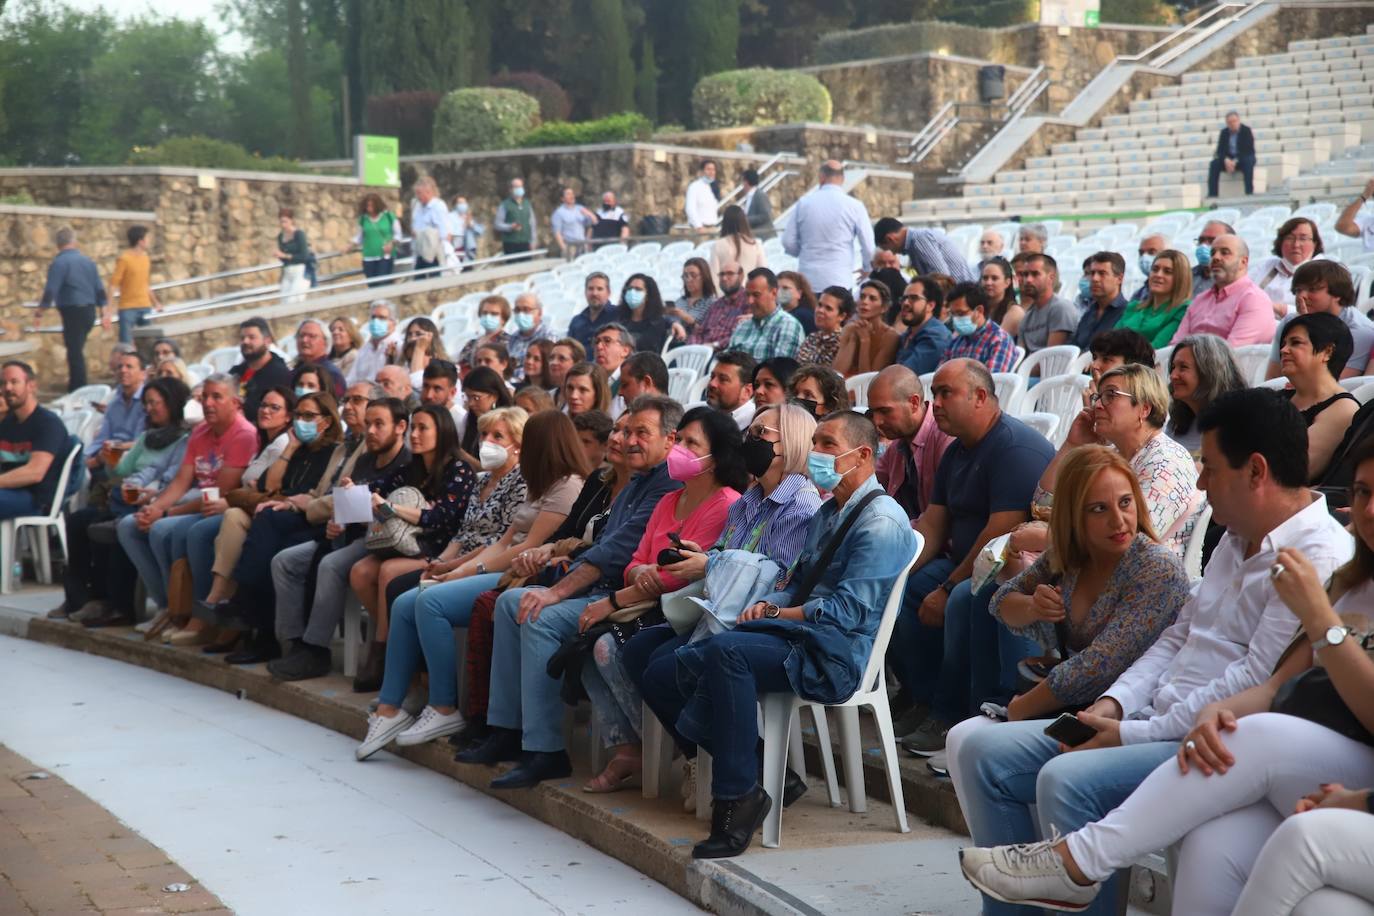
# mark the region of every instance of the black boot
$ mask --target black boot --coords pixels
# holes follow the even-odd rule
[[[466,718],[466,724],[463,730],[449,737],[450,745],[460,750],[473,747],[482,742],[490,735],[491,731],[486,722],[485,716],[475,716]]]
[[[692,856],[697,859],[712,859],[738,856],[747,850],[755,834],[763,824],[771,808],[772,802],[761,786],[756,785],[752,791],[739,799],[729,800],[714,799],[713,804],[711,833],[709,837],[694,847]]]
[[[570,760],[565,750],[551,752],[527,752],[518,765],[490,782],[490,788],[499,789],[533,788],[544,780],[567,778],[572,772]]]
[[[312,645],[293,639],[294,646],[284,658],[273,661],[268,664],[268,671],[274,678],[284,681],[294,681],[322,677],[330,673],[332,657],[329,648]]]
[[[369,693],[379,691],[383,681],[386,651],[386,643],[374,641],[369,646],[367,658],[354,680],[352,687],[353,692],[360,693]]]
[[[518,760],[521,756],[521,734],[517,730],[492,727],[488,738],[480,744],[458,753],[454,758],[457,762],[470,764],[491,765],[498,763]]]
[[[255,664],[270,661],[280,657],[281,651],[280,646],[273,632],[266,630],[254,632],[252,636],[244,641],[243,647],[225,656],[226,663],[233,665]]]

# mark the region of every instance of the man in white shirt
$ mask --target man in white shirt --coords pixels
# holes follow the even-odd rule
[[[447,206],[439,195],[435,180],[429,176],[422,176],[414,185],[414,198],[411,208],[411,233],[415,254],[414,270],[419,270],[437,267],[446,260],[446,239],[449,231]]]
[[[875,250],[869,214],[863,204],[843,190],[844,166],[838,160],[828,160],[820,167],[819,186],[802,197],[795,206],[783,234],[783,245],[785,252],[799,259],[798,268],[816,291],[832,286],[853,289],[856,280],[855,241],[860,246],[859,264],[864,270],[872,262]]]
[[[1348,205],[1340,215],[1335,226],[1336,230],[1344,235],[1360,239],[1366,252],[1374,252],[1374,212],[1361,214],[1361,210],[1370,200],[1374,199],[1374,178],[1371,178],[1357,198]]]
[[[370,319],[364,329],[367,339],[360,347],[346,380],[350,385],[360,381],[373,381],[379,370],[388,363],[387,349],[393,345],[400,347],[402,339],[397,327],[395,306],[388,300],[380,299],[373,302],[370,307]]]
[[[716,182],[717,166],[713,160],[706,160],[702,163],[699,177],[689,184],[686,195],[685,208],[687,222],[694,231],[704,232],[719,225],[718,199],[712,185]]]
[[[1159,764],[1174,757],[1201,708],[1266,681],[1298,625],[1270,583],[1279,547],[1301,549],[1323,580],[1354,553],[1352,537],[1329,515],[1324,497],[1308,489],[1306,425],[1292,402],[1267,389],[1244,389],[1219,396],[1200,416],[1203,470],[1197,485],[1206,491],[1217,522],[1228,528],[1175,622],[1079,719],[1098,733],[1090,740],[1070,750],[1043,734],[1046,722],[993,723],[987,719],[970,719],[950,730],[947,743],[949,770],[976,847],[1032,842],[1038,838],[1027,806],[1037,804],[1039,824],[1066,834],[1100,818],[1123,801]],[[1121,882],[1118,876],[1085,913],[1114,914]]]

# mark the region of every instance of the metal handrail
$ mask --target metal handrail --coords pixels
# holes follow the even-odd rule
[[[927,137],[935,131],[937,123],[941,121],[955,106],[955,100],[950,100],[943,105],[921,129],[914,135],[909,144],[909,149],[915,150]]]
[[[240,268],[178,280],[166,281],[151,286],[152,290],[159,291],[238,277],[275,270],[279,270],[282,266],[281,262],[277,260],[272,262],[248,267]],[[316,255],[316,261],[321,262],[350,254],[351,250]]]
[[[1022,95],[1029,91],[1029,87],[1033,85],[1044,73],[1045,67],[1043,63],[1037,66],[1017,87],[1008,98],[1005,103],[1009,111],[1016,107]]]
[[[237,306],[284,299],[280,289],[269,293],[242,298],[231,298],[227,296],[165,309],[158,313],[159,318],[179,317],[222,308],[230,305]],[[488,266],[531,258],[549,253],[547,248],[542,248],[527,252],[496,255],[462,264],[464,273],[471,268]],[[346,282],[318,285],[293,296],[306,297],[326,292],[332,293],[369,285],[377,278],[366,278]],[[386,275],[388,283],[405,280],[430,278],[453,268],[442,265]],[[61,330],[60,326],[27,328],[25,333],[55,333]],[[361,270],[350,270],[337,276],[354,276]]]
[[[722,212],[735,198],[743,192],[743,184],[737,184],[731,191],[719,200],[717,206],[718,214]],[[795,154],[783,152],[778,152],[758,169],[761,182],[768,172],[785,156],[790,156]]]

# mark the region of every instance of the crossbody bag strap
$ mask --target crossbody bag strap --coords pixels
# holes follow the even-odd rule
[[[857,519],[868,505],[884,493],[879,490],[875,490],[864,497],[845,520],[827,543],[816,563],[811,567],[801,585],[792,597],[797,605],[804,604],[810,597],[812,592],[831,563],[840,545]]]

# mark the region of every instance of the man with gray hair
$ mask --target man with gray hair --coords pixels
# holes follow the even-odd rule
[[[1276,327],[1276,318],[1268,295],[1248,277],[1249,249],[1243,239],[1234,235],[1223,235],[1216,238],[1211,247],[1209,263],[1213,286],[1195,298],[1187,310],[1171,344],[1189,335],[1203,333],[1212,334],[1226,340],[1233,348],[1254,344],[1271,343]]]
[[[938,465],[929,504],[915,526],[924,537],[924,547],[908,583],[889,656],[909,705],[908,714],[901,718],[904,749],[923,757],[943,750],[945,731],[963,717],[960,699],[938,693],[948,625],[956,625],[949,635],[960,635],[972,604],[971,581],[973,562],[984,544],[1029,520],[1029,507],[1039,480],[1054,454],[1054,446],[1039,433],[999,409],[994,381],[984,364],[966,358],[945,362],[932,381],[932,410],[940,431],[954,438]],[[951,643],[952,658],[969,658],[966,644],[961,651]]]
[[[1044,254],[1048,241],[1048,231],[1042,223],[1028,223],[1020,227],[1017,238],[1018,254],[1024,254],[1028,253],[1039,254]]]
[[[328,373],[331,380],[331,388],[329,392],[337,401],[342,399],[347,384],[341,371],[329,359],[331,334],[324,322],[315,318],[305,318],[298,326],[295,337],[297,346],[297,358],[292,368],[297,369],[307,365],[319,366]]]
[[[820,167],[818,186],[802,197],[794,207],[783,233],[783,246],[786,253],[798,258],[798,269],[818,292],[831,286],[853,289],[856,278],[854,244],[857,239],[860,251],[859,264],[864,271],[872,262],[875,250],[870,218],[865,205],[844,190],[844,165],[836,160],[827,160]]]
[[[503,254],[509,255],[529,252],[537,243],[537,232],[536,219],[531,203],[527,199],[523,179],[516,177],[511,180],[509,196],[499,204],[494,221],[494,228],[501,238]],[[513,258],[511,260],[525,260],[525,258]]]
[[[50,265],[45,286],[34,317],[35,327],[41,323],[44,311],[49,305],[57,307],[62,324],[62,331],[68,366],[68,392],[87,385],[87,370],[84,352],[86,340],[96,320],[97,310],[107,305],[107,295],[94,262],[78,250],[76,235],[73,229],[64,226],[55,233],[58,253]]]
[[[542,320],[543,308],[538,296],[533,292],[526,291],[516,296],[513,305],[513,315],[517,328],[515,333],[504,332],[500,338],[507,348],[516,379],[523,379],[524,375],[523,363],[529,348],[535,341],[543,339],[556,340],[558,336]]]
[[[1242,174],[1244,191],[1247,196],[1253,194],[1253,174],[1256,161],[1256,151],[1253,133],[1249,127],[1242,124],[1239,112],[1232,110],[1225,115],[1225,126],[1220,130],[1213,158],[1209,165],[1208,186],[1208,197],[1215,198],[1219,196],[1219,181],[1221,173],[1231,174],[1238,171]]]
[[[446,237],[448,229],[448,208],[438,191],[437,184],[431,176],[424,175],[417,180],[413,188],[414,198],[411,207],[411,235],[414,241],[415,251],[415,271],[437,269],[446,258]],[[422,276],[421,278],[435,276],[437,271]]]
[[[402,345],[401,335],[397,327],[397,307],[387,299],[377,299],[370,304],[369,320],[365,326],[367,339],[359,348],[347,379],[349,383],[373,380],[380,369],[388,363],[388,350],[394,346],[398,348]]]

